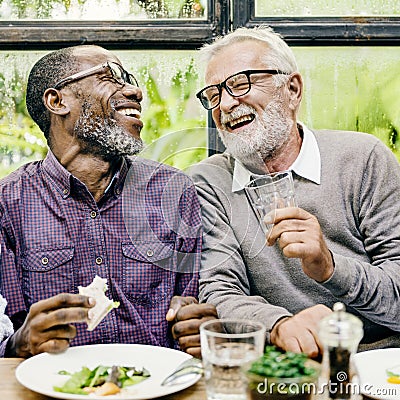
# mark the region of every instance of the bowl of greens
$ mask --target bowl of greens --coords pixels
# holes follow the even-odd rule
[[[313,394],[318,393],[318,379],[320,372],[320,363],[308,358],[307,354],[282,351],[274,346],[267,346],[262,357],[253,362],[247,372],[250,394],[252,400],[310,400]]]

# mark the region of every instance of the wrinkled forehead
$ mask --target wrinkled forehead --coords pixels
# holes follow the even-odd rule
[[[207,85],[214,84],[221,82],[229,76],[244,70],[255,69],[263,69],[268,67],[263,60],[264,60],[268,51],[268,46],[265,44],[258,41],[246,40],[247,41],[238,42],[231,44],[220,50],[211,58],[207,65],[205,73],[205,80]]]
[[[76,57],[80,65],[81,69],[89,68],[93,66],[101,64],[107,61],[118,62],[116,63],[121,64],[120,60],[111,52],[101,47],[97,46],[90,46],[86,47],[78,47],[74,50],[74,54]]]

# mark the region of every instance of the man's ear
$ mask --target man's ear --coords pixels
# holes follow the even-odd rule
[[[70,108],[59,90],[53,88],[49,88],[44,92],[43,99],[44,103],[47,109],[51,112],[55,114],[62,115],[66,115],[70,112]]]
[[[297,110],[300,104],[302,98],[303,88],[303,83],[302,78],[300,74],[296,72],[296,73],[291,74],[291,75],[288,82],[288,86],[290,98],[290,107],[295,110]]]

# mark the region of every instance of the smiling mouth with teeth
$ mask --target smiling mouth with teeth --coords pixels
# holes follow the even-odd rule
[[[248,124],[254,120],[255,116],[253,115],[245,115],[233,120],[226,123],[226,126],[232,130],[236,129]]]
[[[141,114],[139,111],[139,110],[132,108],[125,108],[117,110],[117,112],[124,115],[129,117],[133,117],[139,119],[140,119],[141,115]]]

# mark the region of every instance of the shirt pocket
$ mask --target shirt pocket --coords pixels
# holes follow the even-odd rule
[[[173,294],[175,278],[174,266],[176,265],[175,259],[174,242],[162,242],[158,243],[150,242],[136,242],[135,244],[129,243],[123,243],[122,248],[124,268],[123,275],[123,286],[124,292],[128,299],[133,303],[135,307],[140,306],[147,308],[152,308],[166,301],[169,301]]]
[[[62,293],[73,293],[75,290],[73,268],[74,246],[55,249],[30,249],[26,251],[22,257],[23,279],[23,286],[24,292],[30,305],[37,301]]]

